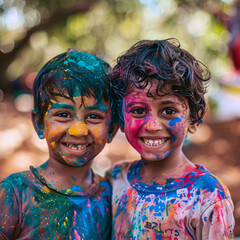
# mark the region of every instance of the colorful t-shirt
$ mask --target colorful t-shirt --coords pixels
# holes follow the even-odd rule
[[[108,239],[111,234],[111,186],[106,180],[94,174],[94,183],[88,188],[83,190],[76,186],[70,189],[61,191],[54,189],[46,183],[44,179],[37,171],[37,169],[30,167],[29,171],[12,174],[1,182],[0,187],[0,240],[4,235],[6,239],[32,239],[36,240],[45,239],[60,239],[64,240],[69,239],[82,240]]]
[[[113,232],[112,239],[152,240],[150,239],[188,240],[192,239],[215,240],[232,239],[235,223],[233,215],[233,204],[228,189],[214,176],[202,166],[196,165],[196,170],[185,174],[182,178],[174,179],[167,179],[164,184],[158,184],[148,185],[140,181],[139,172],[143,161],[137,161],[132,163],[126,163],[118,164],[109,172],[113,194],[112,199],[113,221]]]

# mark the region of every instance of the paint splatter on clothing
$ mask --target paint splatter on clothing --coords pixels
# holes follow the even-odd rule
[[[131,163],[125,163],[116,165],[108,174],[110,178],[113,189],[112,203],[113,215],[113,234],[112,239],[133,239],[131,240],[144,239],[148,240],[153,239],[185,240],[196,239],[212,240],[215,239],[232,239],[235,224],[233,214],[233,204],[228,190],[220,181],[201,165],[196,165],[196,170],[185,174],[182,178],[174,179],[167,179],[164,185],[155,184],[149,185],[142,182],[138,174],[142,164],[141,160]]]
[[[87,189],[83,190],[76,186],[73,188],[65,190],[58,190],[51,188],[39,174],[35,168],[31,167],[29,171],[12,174],[1,182],[0,187],[0,240],[3,233],[7,239],[60,239],[64,240],[69,239],[83,240],[98,239],[108,239],[111,234],[111,185],[104,179],[94,174],[94,183]]]

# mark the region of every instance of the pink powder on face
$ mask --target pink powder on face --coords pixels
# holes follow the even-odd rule
[[[134,89],[124,97],[123,107],[124,117],[125,122],[124,129],[125,134],[130,144],[141,154],[143,159],[147,156],[148,160],[161,160],[177,150],[180,152],[188,130],[189,123],[188,118],[189,111],[187,103],[185,99],[179,98],[173,95],[156,96],[156,98],[150,97],[147,96],[147,89]],[[146,145],[147,138],[150,142],[157,141],[164,141],[157,147],[151,148]]]

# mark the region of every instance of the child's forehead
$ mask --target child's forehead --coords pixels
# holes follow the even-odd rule
[[[151,83],[150,80],[144,88],[140,88],[140,86],[134,86],[134,85],[130,87],[127,91],[125,95],[131,94],[140,95],[138,96],[143,96],[147,94],[152,96],[155,97],[159,96],[160,95],[164,95],[169,92],[172,92],[172,86],[169,84],[160,84],[158,80],[154,79],[152,79]]]
[[[171,93],[162,92],[160,91],[156,92],[156,88],[153,87],[149,88],[141,89],[134,87],[133,87],[126,93],[124,99],[126,100],[124,101],[136,102],[140,101],[151,102],[155,103],[156,102],[162,101],[170,103],[185,104],[186,104],[187,100],[185,97],[183,97],[177,96],[170,92]]]
[[[74,106],[80,106],[84,105],[86,107],[92,106],[96,106],[96,107],[102,104],[107,105],[109,105],[110,104],[103,99],[99,100],[98,101],[95,97],[91,96],[75,96],[71,98],[69,98],[61,96],[57,96],[51,99],[50,100],[50,104],[49,108],[51,108],[53,106],[69,105]]]

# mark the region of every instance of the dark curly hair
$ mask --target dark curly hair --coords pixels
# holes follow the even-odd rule
[[[55,96],[61,96],[73,100],[74,94],[76,87],[79,91],[80,96],[94,97],[98,101],[103,100],[110,103],[114,109],[114,103],[110,100],[109,81],[107,74],[110,69],[110,65],[100,58],[84,52],[79,52],[74,49],[69,49],[68,51],[58,55],[50,60],[42,67],[35,79],[33,87],[34,105],[34,111],[42,122],[52,98],[56,101]],[[116,122],[113,109],[111,123]]]
[[[207,67],[199,61],[194,58],[190,53],[180,47],[180,44],[178,40],[173,38],[162,40],[143,40],[138,42],[134,45],[125,53],[117,58],[117,64],[109,74],[111,93],[118,105],[119,123],[120,126],[124,126],[124,122],[122,110],[122,106],[123,98],[133,86],[139,89],[143,89],[148,86],[149,88],[147,95],[149,97],[153,97],[151,93],[153,81],[158,81],[158,84],[155,90],[158,96],[162,96],[170,93],[180,97],[185,97],[188,101],[190,112],[190,117],[192,124],[200,121],[204,114],[206,106],[204,95],[206,92],[207,83],[211,76]]]

